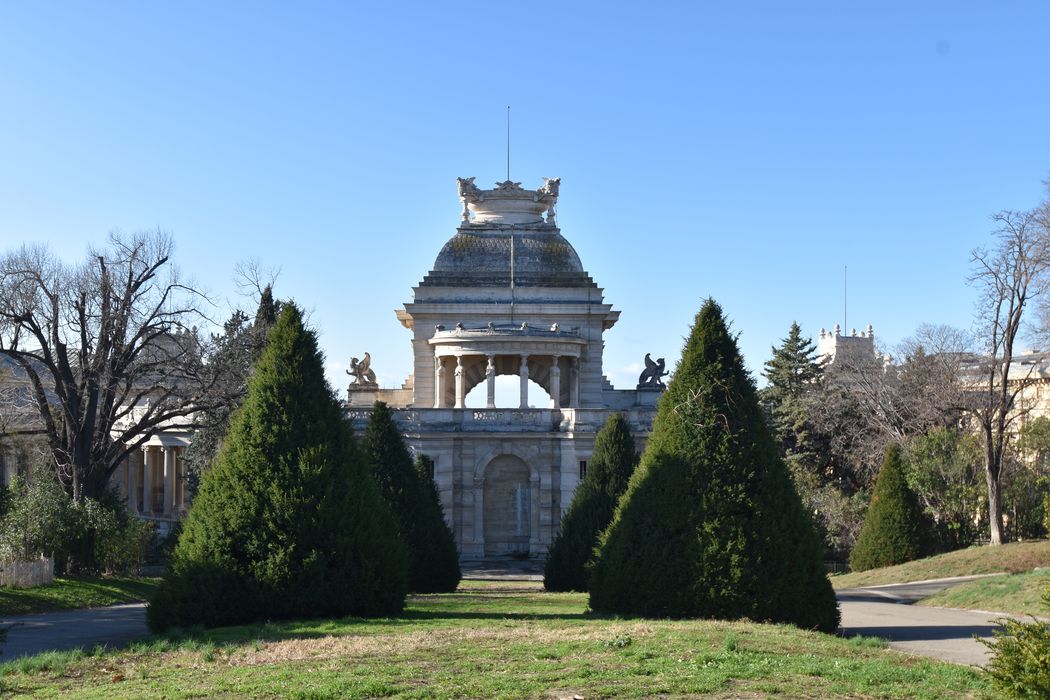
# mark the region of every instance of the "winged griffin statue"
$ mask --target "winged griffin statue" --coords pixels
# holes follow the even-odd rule
[[[371,360],[369,352],[365,352],[362,360],[352,356],[350,363],[350,368],[346,370],[347,374],[355,378],[351,385],[366,386],[377,386],[375,373],[370,367]]]
[[[652,360],[649,353],[646,353],[644,360],[646,366],[639,376],[638,388],[664,388],[665,384],[662,381],[662,377],[670,374],[664,370],[665,366],[665,358],[660,358],[656,361]]]

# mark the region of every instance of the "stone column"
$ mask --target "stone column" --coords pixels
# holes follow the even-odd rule
[[[528,355],[522,353],[519,371],[520,381],[520,400],[519,409],[528,409],[528,380],[529,376],[528,365]]]
[[[540,529],[540,511],[543,506],[541,498],[541,478],[538,472],[534,471],[529,478],[530,500],[530,527],[529,548],[530,554],[537,554],[542,552]]]
[[[435,395],[434,408],[444,408],[445,384],[445,371],[442,357],[435,355]]]
[[[561,371],[559,366],[560,356],[555,354],[550,372],[550,409],[560,409],[560,392],[561,388],[560,383],[560,377]]]
[[[464,408],[465,390],[465,381],[463,363],[463,357],[460,355],[456,355],[455,384],[455,408],[460,409]]]
[[[184,459],[185,448],[178,448],[176,454],[176,482],[177,486],[175,499],[176,505],[176,511],[184,509],[186,504],[186,491],[187,477]]]
[[[143,447],[142,471],[143,475],[142,484],[142,491],[143,499],[141,511],[144,514],[152,514],[152,476],[151,472],[153,465],[150,456],[152,449],[149,447]]]
[[[486,372],[487,384],[487,397],[486,408],[490,409],[495,408],[495,372],[494,355],[487,355],[487,362]]]
[[[137,465],[132,462],[137,461],[137,456],[133,453],[127,457],[127,505],[128,509],[131,513],[135,513],[139,511],[138,496],[138,483],[136,477]]]
[[[163,501],[161,513],[167,515],[173,513],[175,486],[175,457],[173,448],[167,446],[162,447],[163,461]]]
[[[574,357],[570,358],[569,381],[569,406],[576,409],[579,405],[579,359]]]
[[[472,498],[473,500],[473,541],[477,547],[477,553],[479,557],[484,557],[484,481],[483,477],[474,477],[473,482]]]

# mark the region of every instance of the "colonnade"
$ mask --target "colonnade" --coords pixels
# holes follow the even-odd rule
[[[486,408],[495,408],[495,379],[497,375],[496,363],[497,357],[506,358],[506,355],[488,354],[454,353],[455,366],[452,371],[454,384],[454,408],[464,408],[466,395],[474,385],[468,385],[467,363],[485,357]],[[518,353],[518,375],[520,379],[519,409],[528,409],[529,360],[539,361],[548,366],[547,386],[543,386],[550,396],[549,409],[561,409],[561,395],[562,389],[560,355],[531,355],[527,353]],[[444,358],[451,356],[435,353],[434,408],[449,408],[446,398],[449,378]],[[579,407],[579,380],[578,357],[568,356],[569,367],[568,402],[569,407]]]
[[[146,445],[142,447],[141,457],[138,464],[129,459],[126,466],[127,470],[125,481],[129,509],[142,515],[161,517],[173,517],[186,508],[186,478],[185,467],[181,458],[184,447],[164,445]],[[156,501],[160,494],[160,503]]]

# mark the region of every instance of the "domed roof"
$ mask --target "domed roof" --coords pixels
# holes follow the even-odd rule
[[[485,230],[473,231],[464,226],[440,250],[431,272],[423,281],[421,286],[510,286],[513,247],[514,286],[575,287],[595,286],[593,282],[584,270],[577,253],[568,241],[553,226],[547,230]]]
[[[509,180],[496,185],[495,189],[483,190],[474,185],[474,178],[459,178],[458,182],[463,211],[463,221],[455,234],[442,248],[429,275],[424,279],[420,286],[510,286],[513,271],[513,286],[574,287],[594,287],[594,283],[584,270],[576,251],[562,235],[554,222],[554,208],[557,202],[560,179],[545,178],[543,186],[537,190],[528,190]]]

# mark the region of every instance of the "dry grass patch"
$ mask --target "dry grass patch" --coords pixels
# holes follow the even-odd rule
[[[592,626],[578,626],[557,628],[529,623],[523,623],[500,627],[462,628],[431,630],[419,630],[407,633],[359,636],[355,635],[329,635],[319,638],[297,638],[262,643],[256,648],[239,649],[229,656],[227,663],[232,666],[246,666],[338,658],[357,659],[387,656],[392,658],[413,656],[423,653],[433,653],[456,646],[482,646],[490,649],[522,644],[541,646],[564,643],[642,638],[652,633],[652,627],[645,623],[613,623],[599,628]]]
[[[841,589],[991,573],[1022,573],[1041,567],[1050,567],[1050,541],[1043,540],[1031,542],[1013,543],[996,546],[977,546],[922,559],[895,566],[854,573],[832,576],[831,581],[834,588]]]

